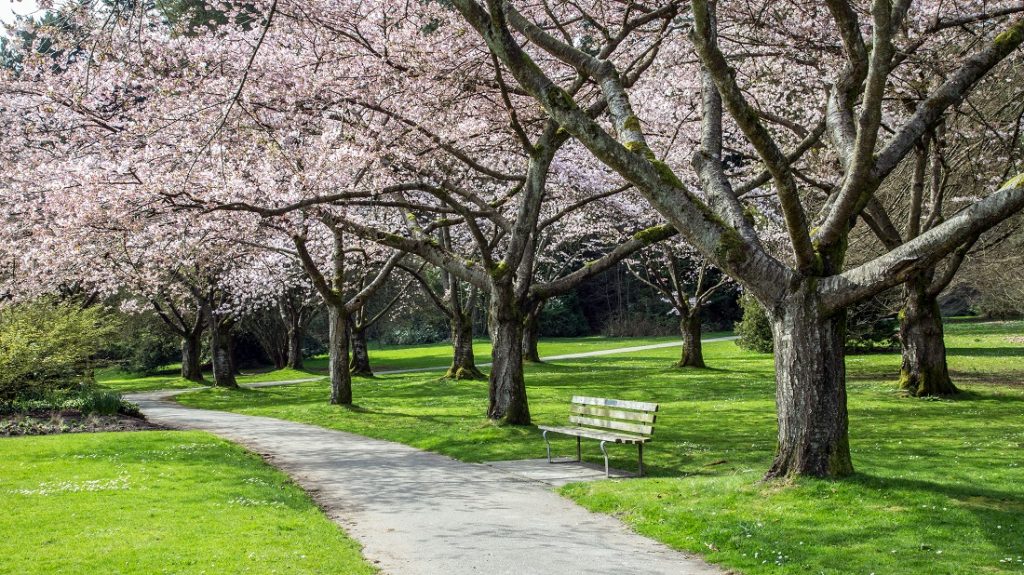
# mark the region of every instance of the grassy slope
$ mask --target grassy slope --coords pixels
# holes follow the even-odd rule
[[[290,573],[337,573],[367,574],[375,572],[361,557],[358,546],[329,521],[302,490],[253,454],[201,432],[138,432],[65,435],[0,440],[0,572],[21,574]]]
[[[646,454],[652,478],[568,486],[563,492],[589,508],[617,515],[643,533],[745,573],[1024,573],[1024,471],[1020,457],[1024,434],[1024,348],[1007,337],[1024,333],[1024,322],[983,323],[956,323],[949,326],[950,363],[957,381],[969,393],[955,401],[928,401],[899,398],[892,387],[900,360],[893,354],[852,357],[848,361],[852,446],[858,474],[849,480],[760,484],[759,479],[770,462],[775,442],[772,358],[743,352],[730,342],[706,345],[709,370],[679,370],[668,367],[677,355],[675,348],[528,367],[527,380],[535,423],[563,423],[568,399],[575,393],[662,402],[656,439]],[[438,382],[434,373],[356,380],[356,410],[328,407],[326,383],[237,392],[207,391],[181,397],[185,404],[291,419],[399,441],[471,461],[543,457],[543,444],[534,428],[495,427],[485,420],[486,386],[482,383]],[[614,466],[632,466],[632,451],[613,447]],[[557,445],[563,454],[572,452],[570,441]],[[597,447],[591,444],[584,449],[596,462]]]

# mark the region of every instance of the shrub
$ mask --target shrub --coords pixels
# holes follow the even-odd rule
[[[110,415],[121,414],[136,417],[143,417],[137,405],[123,400],[119,393],[91,385],[86,385],[77,388],[50,390],[34,395],[26,394],[11,400],[0,401],[0,414],[28,414],[44,412],[78,411],[84,414]]]
[[[740,305],[743,311],[742,319],[735,326],[735,331],[738,337],[737,344],[742,348],[761,353],[773,353],[773,341],[770,321],[764,308],[754,297],[748,294],[740,296]]]
[[[77,388],[91,381],[90,360],[114,333],[115,325],[100,308],[83,308],[73,304],[41,300],[36,302],[12,306],[0,311],[0,401],[12,400],[18,397],[39,397],[52,390]]]
[[[152,313],[130,314],[121,321],[117,337],[113,339],[107,349],[102,350],[103,356],[120,364],[125,371],[145,375],[150,375],[156,372],[162,367],[179,360],[181,356],[180,338],[174,334]]]
[[[639,312],[631,313],[616,314],[608,318],[601,329],[601,335],[608,337],[648,337],[672,335],[678,335],[678,316],[673,316],[668,314],[656,316]]]
[[[386,345],[411,345],[435,343],[446,340],[449,336],[447,329],[443,326],[427,324],[419,325],[409,325],[384,331],[382,330],[378,339],[379,343]]]
[[[846,337],[846,349],[848,353],[861,353],[891,351],[898,347],[897,331],[899,326],[896,320],[888,311],[886,302],[878,298],[852,306],[847,312]],[[734,326],[738,337],[737,344],[742,348],[762,353],[771,353],[773,349],[771,326],[767,313],[758,301],[752,296],[746,294],[740,297],[740,304],[743,310],[743,319]]]
[[[580,308],[578,297],[573,293],[566,296],[551,299],[545,305],[539,317],[539,330],[541,335],[545,337],[576,337],[590,334],[590,327]]]
[[[894,351],[899,348],[898,329],[898,320],[891,310],[894,304],[892,296],[875,298],[853,305],[847,312],[846,345],[846,352],[851,354]]]

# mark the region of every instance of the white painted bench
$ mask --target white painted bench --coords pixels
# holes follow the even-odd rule
[[[581,439],[586,438],[600,441],[600,448],[604,456],[606,476],[609,476],[609,461],[606,447],[606,443],[635,444],[638,450],[638,476],[643,476],[643,447],[653,434],[658,404],[645,402],[578,396],[574,396],[571,400],[569,422],[574,426],[566,427],[538,426],[546,443],[548,463],[560,463],[552,460],[550,443],[548,439],[548,432],[577,437],[576,462],[581,461]]]

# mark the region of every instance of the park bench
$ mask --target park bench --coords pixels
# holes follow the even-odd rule
[[[609,462],[606,443],[635,444],[638,450],[638,476],[643,476],[643,447],[653,433],[658,404],[644,402],[579,396],[575,396],[571,399],[569,422],[574,426],[566,427],[538,426],[546,443],[548,463],[560,463],[552,460],[548,432],[576,437],[576,462],[581,461],[581,440],[585,438],[600,441],[600,448],[604,457],[606,476],[609,476]]]

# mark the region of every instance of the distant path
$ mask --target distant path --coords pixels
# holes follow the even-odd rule
[[[209,431],[261,454],[311,493],[327,514],[363,546],[363,555],[389,575],[574,575],[582,573],[601,575],[651,574],[656,575],[724,575],[719,569],[632,532],[611,516],[592,513],[549,490],[546,484],[527,480],[486,465],[465,463],[404,445],[278,419],[187,408],[168,399],[186,389],[129,395],[150,421],[169,427]]]
[[[627,353],[682,346],[680,341],[674,341],[647,345],[616,348],[542,357],[542,361],[549,361],[584,358]],[[279,386],[323,380],[327,375],[295,379],[247,383],[241,383],[240,387],[251,388],[258,388]],[[375,375],[390,375],[447,370],[448,366],[426,367],[376,371]],[[736,340],[738,336],[728,336],[716,338],[703,339],[701,343],[707,343]],[[210,386],[199,386],[181,391],[189,391],[203,389]],[[479,367],[488,367],[493,364],[489,363],[478,364]]]
[[[674,341],[655,344],[607,349],[542,357],[541,361],[548,361],[594,357],[675,347],[681,347],[682,341]],[[379,371],[374,373],[380,375],[388,375],[432,371],[448,370],[448,366],[438,366],[436,367],[427,367]],[[702,339],[702,343],[707,343],[736,340],[738,336],[728,336],[715,338]],[[490,367],[491,363],[476,364],[480,367]]]

